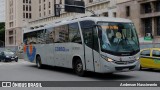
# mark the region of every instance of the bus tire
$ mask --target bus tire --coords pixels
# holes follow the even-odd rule
[[[85,72],[83,68],[83,64],[81,60],[82,59],[77,58],[75,62],[74,63],[74,68],[73,68],[76,74],[79,76],[83,77],[85,74]]]
[[[36,58],[36,64],[39,69],[42,69],[43,67],[41,60],[41,58],[42,57],[38,56]]]

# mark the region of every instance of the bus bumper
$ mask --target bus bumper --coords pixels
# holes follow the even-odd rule
[[[113,62],[109,62],[105,61],[102,63],[102,69],[101,67],[102,72],[100,73],[110,73],[121,72],[134,71],[141,69],[140,68],[140,64],[138,60],[135,60],[135,62],[131,64],[127,64],[123,65],[117,64]]]

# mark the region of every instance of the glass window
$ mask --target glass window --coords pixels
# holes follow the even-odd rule
[[[29,7],[29,11],[31,11],[31,4]]]
[[[127,6],[126,9],[126,16],[129,17],[130,15],[130,6]]]
[[[80,23],[82,31],[84,42],[87,46],[97,51],[99,51],[99,46],[98,41],[97,30],[95,26],[94,27],[95,23],[94,21],[81,21]]]
[[[23,5],[23,11],[25,11],[25,5]]]
[[[43,30],[39,30],[39,31],[32,32],[24,34],[24,42],[26,45],[33,44],[41,44],[45,43],[44,37]]]
[[[140,51],[139,44],[139,42],[135,27],[132,23],[127,23],[111,22],[98,22],[98,25],[100,25],[99,30],[100,31],[102,32],[99,32],[100,37],[101,49],[104,52],[106,52],[117,55],[130,55],[132,54],[133,55]]]
[[[26,11],[28,11],[28,5],[26,5]]]
[[[154,57],[160,57],[160,51],[156,50],[153,50],[152,55]]]
[[[79,27],[78,23],[71,23],[73,24],[69,24],[69,38],[70,42],[81,43],[82,43],[81,39],[80,30],[79,32]]]
[[[152,34],[152,18],[146,18],[148,19],[144,19],[144,27],[145,35],[146,37],[148,33]]]
[[[160,36],[160,17],[158,17],[157,20],[157,35]]]
[[[33,18],[32,17],[31,13],[29,13],[29,19]]]
[[[68,29],[68,25],[61,25],[63,26],[59,26],[54,28],[55,30],[54,34],[55,32],[55,42],[58,43],[68,42],[69,40],[69,34]]]
[[[55,39],[55,33],[54,28],[48,28],[45,33],[45,40],[47,44],[52,43],[54,43]]]
[[[141,55],[144,56],[150,56],[150,50],[145,50],[141,52]]]
[[[160,1],[159,1],[157,2],[156,3],[156,11],[160,12]]]

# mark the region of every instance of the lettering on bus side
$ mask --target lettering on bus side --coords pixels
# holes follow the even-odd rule
[[[67,49],[64,47],[55,47],[55,51],[68,52],[69,52],[69,49]]]

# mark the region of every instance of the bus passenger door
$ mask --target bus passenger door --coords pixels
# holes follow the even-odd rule
[[[97,69],[95,65],[95,64],[99,62],[99,53],[97,51],[99,50],[95,47],[98,47],[98,37],[95,37],[96,33],[96,30],[94,26],[95,23],[92,21],[82,21],[81,23],[80,21],[83,36],[84,44],[84,53],[86,68],[87,71],[97,71]]]

